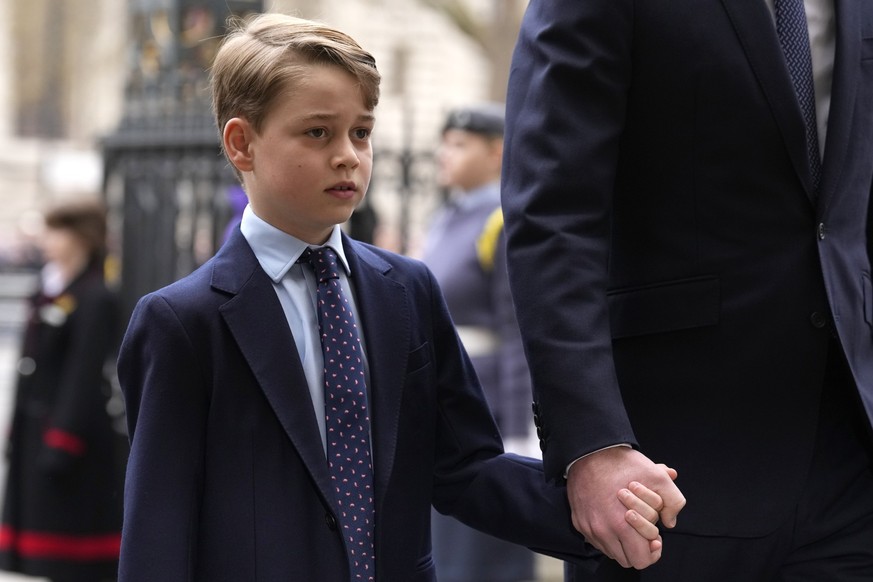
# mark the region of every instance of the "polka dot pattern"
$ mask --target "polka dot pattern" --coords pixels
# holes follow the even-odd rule
[[[370,441],[370,422],[364,368],[359,334],[354,315],[340,285],[337,255],[330,247],[323,247],[305,251],[298,262],[311,264],[317,279],[317,308],[321,342],[324,358],[325,413],[328,463],[340,513],[339,522],[346,540],[352,581],[375,581],[374,528],[375,524],[372,465]]]

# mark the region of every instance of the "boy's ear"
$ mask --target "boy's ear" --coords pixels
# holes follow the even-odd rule
[[[254,130],[249,122],[245,118],[234,117],[228,121],[225,125],[222,136],[224,149],[229,160],[240,172],[247,172],[252,170],[253,164],[253,158],[251,148],[251,140],[254,134]]]

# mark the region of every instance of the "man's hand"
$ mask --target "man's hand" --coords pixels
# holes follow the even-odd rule
[[[595,547],[624,567],[645,568],[659,559],[661,551],[660,539],[652,541],[643,535],[631,524],[636,516],[653,524],[660,520],[668,529],[675,526],[677,516],[685,504],[685,498],[673,482],[677,473],[663,465],[656,464],[639,452],[627,447],[615,447],[596,452],[577,461],[571,467],[568,475],[567,488],[574,526]],[[622,500],[628,500],[627,491],[646,503],[626,507]]]

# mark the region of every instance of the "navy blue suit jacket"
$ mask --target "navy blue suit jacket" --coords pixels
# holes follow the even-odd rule
[[[127,401],[131,446],[126,492],[120,576],[122,582],[348,581],[346,554],[336,523],[337,512],[308,388],[285,317],[271,282],[238,229],[214,258],[190,276],[141,300],[134,312],[119,357],[119,375]],[[430,555],[430,505],[491,533],[560,557],[579,558],[591,553],[572,527],[563,489],[546,486],[539,463],[502,453],[501,441],[469,362],[460,345],[435,281],[422,264],[345,238],[369,362],[375,472],[377,579],[386,582],[428,581],[436,579]]]
[[[510,73],[503,192],[511,282],[532,374],[547,475],[560,477],[568,463],[581,455],[618,442],[631,442],[651,458],[677,467],[688,504],[679,520],[679,531],[758,537],[777,528],[795,502],[810,462],[831,328],[839,335],[868,418],[873,412],[873,292],[871,288],[871,184],[873,180],[873,1],[835,0],[836,52],[821,192],[812,192],[802,118],[779,46],[772,17],[764,0],[533,0],[526,14]]]

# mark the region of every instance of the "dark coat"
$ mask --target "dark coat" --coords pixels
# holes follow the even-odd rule
[[[120,545],[121,521],[121,491],[117,436],[105,407],[110,393],[103,368],[114,353],[117,318],[115,296],[105,287],[99,270],[88,270],[56,298],[38,294],[32,298],[19,369],[18,385],[8,445],[8,468],[0,543],[0,568],[51,578],[89,582],[114,577]]]
[[[836,52],[821,191],[814,193],[804,139],[804,124],[765,1],[689,0],[638,2],[632,0],[532,1],[527,12],[514,59],[509,91],[503,193],[511,281],[532,372],[547,473],[557,479],[574,458],[614,443],[631,442],[652,459],[678,468],[687,504],[676,530],[711,535],[761,536],[776,529],[795,504],[810,465],[831,330],[839,335],[867,417],[873,416],[873,291],[871,280],[873,153],[873,4],[867,0],[835,0]]]
[[[141,299],[134,312],[119,355],[119,375],[127,403],[131,451],[125,495],[125,514],[120,573],[120,581],[277,582],[346,582],[349,576],[343,538],[337,528],[337,510],[309,392],[292,336],[274,288],[238,229],[213,259],[187,278]],[[546,485],[538,462],[502,454],[501,441],[469,361],[462,350],[434,279],[422,264],[345,238],[344,245],[350,268],[369,362],[376,500],[376,578],[382,582],[414,582],[435,580],[430,547],[430,505],[496,534],[559,555],[585,555],[587,551],[571,525],[564,490]]]

